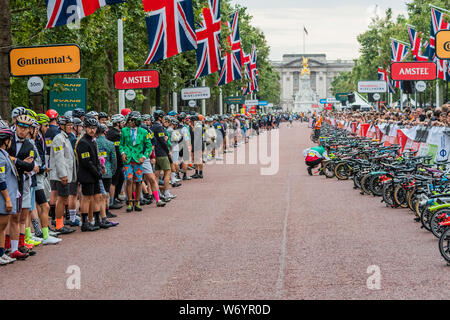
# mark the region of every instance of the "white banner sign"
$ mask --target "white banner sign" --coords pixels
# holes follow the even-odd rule
[[[186,88],[181,91],[182,100],[196,100],[209,99],[211,96],[211,91],[209,87],[198,87],[196,88]]]
[[[258,106],[259,104],[259,100],[246,100],[245,103],[246,106]]]
[[[358,92],[361,93],[383,93],[387,91],[387,83],[384,81],[362,81],[358,82]]]

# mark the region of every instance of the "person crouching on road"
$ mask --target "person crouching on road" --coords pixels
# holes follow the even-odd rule
[[[308,167],[307,168],[308,174],[312,176],[313,175],[312,170],[312,169],[318,167],[316,166],[321,165],[321,168],[319,168],[320,175],[324,175],[322,170],[323,166],[325,160],[329,159],[327,153],[327,152],[323,146],[320,145],[318,146],[307,149],[303,151],[303,154],[305,158],[305,162]]]

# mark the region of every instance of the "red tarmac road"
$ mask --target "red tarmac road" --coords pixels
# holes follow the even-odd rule
[[[24,261],[0,268],[0,299],[351,299],[447,299],[449,295],[448,275],[450,271],[439,254],[437,241],[430,233],[420,230],[409,211],[389,209],[376,198],[362,196],[352,188],[352,183],[307,176],[301,150],[311,146],[310,131],[304,124],[296,123],[295,128],[289,129],[283,124],[280,130],[280,171],[274,176],[262,176],[258,165],[212,165],[206,167],[203,181],[190,181],[172,192],[179,196],[164,208],[146,207],[143,213],[119,213],[117,228],[90,233],[77,232],[63,237],[62,244],[36,249],[37,255]],[[80,266],[81,275],[81,290],[68,290],[65,285],[69,275],[65,272],[70,265]],[[369,290],[366,284],[368,277],[367,268],[373,265],[379,266],[381,274],[381,290]]]

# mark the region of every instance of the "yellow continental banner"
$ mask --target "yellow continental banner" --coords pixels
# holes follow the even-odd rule
[[[81,57],[80,48],[76,45],[56,45],[52,46],[39,46],[33,47],[13,48],[10,52],[9,56],[10,66],[10,72],[12,76],[26,76],[39,75],[62,74],[67,74],[78,73],[81,69]]]
[[[436,54],[438,58],[443,59],[450,59],[450,30],[442,30],[444,31],[439,31],[436,36]]]

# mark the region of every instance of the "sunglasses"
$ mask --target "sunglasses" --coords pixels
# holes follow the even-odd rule
[[[30,126],[30,125],[22,123],[17,123],[17,127],[18,126],[26,128],[29,128]]]

